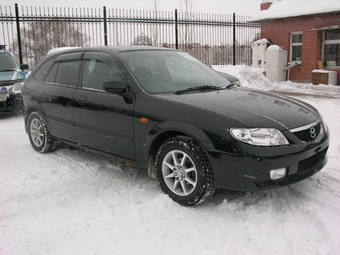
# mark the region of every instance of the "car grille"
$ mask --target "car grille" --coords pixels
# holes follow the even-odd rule
[[[306,172],[316,166],[321,162],[322,162],[325,157],[326,151],[327,153],[327,148],[310,157],[306,159],[299,162],[297,172],[300,174],[302,174]]]
[[[321,128],[322,123],[320,121],[320,123],[316,125],[313,127],[308,128],[304,130],[299,131],[294,133],[293,134],[301,140],[306,142],[314,140],[315,138],[316,137],[320,134]],[[314,128],[315,130],[314,138],[313,136],[312,138],[311,132],[311,128]]]

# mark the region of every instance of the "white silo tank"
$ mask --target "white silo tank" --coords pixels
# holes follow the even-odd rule
[[[266,58],[266,53],[268,45],[272,44],[266,39],[261,39],[252,43],[252,65],[250,66],[257,68],[265,68]]]
[[[288,57],[287,51],[281,48],[280,46],[276,45],[272,45],[267,48],[266,57],[266,62],[265,66],[266,74],[267,78],[271,81],[285,81],[286,79],[286,71],[285,69],[287,65],[287,55]]]

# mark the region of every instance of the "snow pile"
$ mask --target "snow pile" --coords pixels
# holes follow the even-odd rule
[[[223,72],[227,73],[236,77],[240,80],[242,86],[245,87],[260,89],[267,90],[272,90],[272,86],[271,82],[264,76],[265,69],[256,68],[252,68],[248,66],[244,65],[242,66],[238,66],[222,67],[214,66],[213,68],[217,71]]]
[[[269,43],[270,44],[272,43],[268,40],[264,38],[257,40],[252,43],[252,46],[259,45],[265,45]]]
[[[270,51],[275,52],[279,52],[286,51],[279,46],[277,45],[272,45],[267,48],[267,52]]]
[[[238,66],[222,67],[214,66],[213,68],[218,71],[228,73],[232,75],[237,77],[240,81],[242,86],[251,88],[255,89],[259,89],[267,91],[273,91],[296,95],[310,95],[324,97],[340,97],[340,86],[330,85],[314,85],[311,83],[298,83],[289,81],[279,82],[272,82],[264,76],[265,71],[264,69],[256,68],[251,67],[243,65],[244,66]]]
[[[276,18],[282,18],[315,14],[331,12],[336,11],[340,11],[340,0],[322,0],[324,1],[316,0],[275,0],[272,4],[268,10],[260,11],[258,13],[254,13],[253,18],[249,21],[255,21]]]

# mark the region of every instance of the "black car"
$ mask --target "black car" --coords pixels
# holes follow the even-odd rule
[[[26,81],[22,91],[25,110],[25,127],[33,148],[42,153],[53,151],[57,146],[57,141],[107,155],[118,157],[148,169],[149,175],[157,178],[163,191],[181,205],[193,205],[198,204],[211,196],[217,187],[236,190],[251,191],[265,190],[298,182],[318,172],[326,163],[326,154],[329,144],[329,133],[326,125],[315,108],[303,102],[283,96],[237,87],[212,69],[188,54],[177,50],[155,47],[120,46],[108,47],[80,48],[58,52],[45,57]]]

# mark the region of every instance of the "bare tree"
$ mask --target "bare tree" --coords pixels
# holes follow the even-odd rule
[[[193,51],[193,47],[192,46],[194,42],[194,33],[190,25],[186,24],[182,32],[183,32],[182,40],[186,47],[185,51],[191,52]],[[193,11],[196,0],[181,0],[181,7],[183,14],[184,12],[183,18],[187,21],[189,21],[193,16]]]
[[[89,38],[84,35],[78,28],[77,30],[76,24],[68,22],[63,22],[56,20],[51,20],[48,22],[33,22],[21,29],[22,45],[22,52],[24,57],[29,61],[31,66],[35,66],[43,56],[47,54],[50,49],[61,47],[84,47],[89,42]],[[13,47],[17,49],[17,41],[13,41]]]
[[[152,2],[152,8],[154,11],[158,11],[160,2],[160,0],[151,0]]]
[[[154,15],[154,19],[158,19],[158,15],[160,0],[152,0],[152,7]],[[151,31],[153,35],[153,45],[158,46],[158,28],[157,24],[154,24],[152,30],[154,31]]]
[[[131,45],[143,45],[152,46],[152,40],[149,36],[145,35],[142,32],[142,34],[134,38],[133,43],[132,41]]]
[[[184,10],[182,10],[186,13],[192,13],[193,11],[194,5],[196,4],[196,0],[182,0],[181,2],[181,6],[182,6]]]

